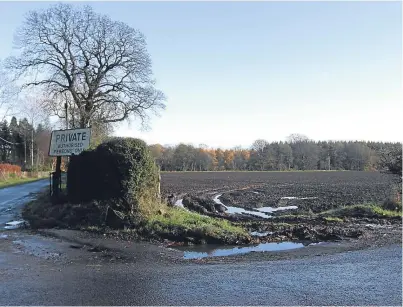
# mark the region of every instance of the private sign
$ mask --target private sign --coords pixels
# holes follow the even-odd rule
[[[50,156],[69,156],[73,154],[76,155],[80,154],[84,150],[89,148],[90,143],[91,129],[89,128],[85,128],[83,129],[76,129],[62,130],[52,131],[49,153]]]

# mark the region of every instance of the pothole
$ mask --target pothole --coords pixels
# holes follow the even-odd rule
[[[11,241],[17,248],[19,250],[31,255],[42,258],[49,259],[56,259],[60,258],[61,254],[55,247],[52,243],[44,241],[40,239],[32,237],[33,238],[27,238]]]
[[[100,248],[98,247],[91,247],[93,248],[89,248],[88,251],[91,252],[98,253],[104,251]]]
[[[70,248],[76,249],[80,249],[84,246],[80,245],[70,244],[72,245],[69,245]]]
[[[175,247],[175,249],[185,252],[184,253],[183,259],[198,259],[210,257],[219,257],[237,255],[242,254],[246,254],[252,252],[263,252],[278,251],[295,249],[304,248],[304,243],[288,242],[280,242],[278,243],[261,243],[257,245],[247,246],[237,246],[209,245],[192,246],[182,247]]]

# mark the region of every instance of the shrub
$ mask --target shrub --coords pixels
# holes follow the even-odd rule
[[[395,199],[387,198],[389,199],[384,200],[381,206],[382,209],[393,211],[402,211],[402,203]]]
[[[16,177],[21,175],[21,167],[19,166],[6,163],[4,164],[0,164],[0,178],[7,178],[11,176],[12,177]]]
[[[382,202],[381,207],[386,210],[402,211],[402,197],[401,199],[402,191],[402,187],[399,183],[399,185],[393,185],[391,188],[390,195]]]
[[[157,210],[158,202],[157,198],[158,188],[158,170],[153,158],[145,142],[139,139],[129,138],[114,138],[101,144],[93,150],[83,152],[77,156],[71,157],[68,170],[67,177],[68,181],[67,188],[70,201],[75,202],[87,202],[93,200],[105,201],[107,209],[112,209],[114,213],[123,216],[132,216],[138,214],[147,215]]]

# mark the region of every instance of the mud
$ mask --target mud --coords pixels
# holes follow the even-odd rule
[[[341,222],[331,221],[318,217],[315,213],[339,207],[362,203],[379,203],[390,197],[393,186],[396,182],[396,177],[376,172],[297,172],[289,173],[267,172],[253,172],[249,173],[237,172],[217,172],[213,173],[165,173],[162,177],[162,190],[182,195],[184,208],[209,216],[226,219],[246,229],[251,233],[259,234],[252,236],[252,242],[256,244],[292,240],[308,240],[314,242],[324,241],[333,242],[345,240],[365,238],[372,241],[372,232],[378,232],[382,238],[391,235],[388,231],[392,229],[392,237],[401,236],[401,218],[382,218],[350,217],[344,218]],[[211,200],[222,207],[220,211],[214,206]],[[388,228],[375,225],[388,225]]]
[[[376,172],[341,171],[337,172],[305,172],[204,172],[182,173],[162,173],[161,190],[163,195],[176,195],[191,194],[199,196],[208,196],[222,194],[220,198],[224,205],[236,206],[246,209],[266,207],[296,206],[302,211],[318,212],[346,205],[374,202],[381,202],[391,195],[393,185],[399,184],[397,179],[393,176]]]

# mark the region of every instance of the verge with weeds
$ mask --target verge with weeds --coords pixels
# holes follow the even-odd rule
[[[343,222],[343,219],[336,217],[324,217],[324,220],[327,222],[335,222],[339,223]]]
[[[250,242],[250,235],[242,228],[237,226],[232,225],[229,221],[205,216],[179,208],[166,207],[166,212],[160,215],[151,216],[146,220],[145,229],[151,233],[156,233],[161,237],[169,239],[173,234],[183,238],[188,242],[193,243],[225,243],[229,244]]]
[[[118,232],[129,233],[136,237],[143,239],[152,239],[159,240],[168,239],[174,241],[184,242],[197,244],[204,243],[216,243],[231,244],[246,243],[250,242],[250,236],[242,227],[236,226],[227,220],[209,217],[180,208],[170,207],[162,203],[158,205],[160,209],[155,213],[142,214],[142,218],[131,224],[127,224],[123,227],[117,228],[111,227],[105,223],[104,205],[95,201],[82,204],[72,204],[67,202],[62,204],[55,205],[50,201],[48,188],[37,194],[36,199],[28,203],[24,208],[22,214],[23,218],[29,222],[32,228],[36,229],[41,228],[51,228],[55,227],[86,230],[103,233],[107,232],[114,233]]]
[[[5,180],[0,180],[0,189],[9,187],[22,184],[36,181],[44,179],[45,178],[23,178],[15,177],[11,177]]]
[[[337,218],[344,217],[360,217],[383,218],[402,218],[402,211],[399,211],[383,209],[380,205],[372,204],[357,204],[359,205],[346,206],[326,211],[320,213],[319,216],[326,217],[334,217],[332,218],[339,217]]]

